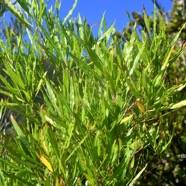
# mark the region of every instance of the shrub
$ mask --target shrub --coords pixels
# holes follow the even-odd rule
[[[6,27],[6,39],[0,39],[1,52],[0,56],[1,60],[0,91],[2,96],[1,105],[1,118],[9,119],[15,131],[15,135],[11,137],[6,134],[6,130],[1,135],[1,154],[0,161],[1,170],[0,174],[2,185],[129,185],[133,185],[142,176],[146,168],[150,165],[152,160],[157,161],[163,156],[172,139],[173,130],[170,130],[170,115],[176,110],[186,105],[184,100],[177,100],[175,95],[185,87],[183,83],[172,85],[166,83],[166,71],[170,67],[185,48],[181,48],[176,52],[172,53],[175,44],[180,32],[170,41],[165,34],[165,27],[163,19],[160,20],[159,33],[156,35],[156,25],[153,30],[148,29],[150,21],[146,15],[145,20],[147,32],[142,31],[141,36],[136,30],[135,24],[131,34],[125,41],[118,37],[113,24],[110,28],[106,28],[106,20],[102,18],[97,36],[93,35],[92,30],[88,23],[79,16],[77,21],[69,18],[77,2],[77,0],[65,19],[61,20],[58,15],[60,5],[56,1],[54,12],[51,8],[48,12],[47,5],[42,1],[33,0],[32,2],[20,1],[21,13],[7,1],[3,5],[13,13],[25,29],[20,34],[16,34]],[[156,14],[152,23],[156,23]],[[10,114],[6,114],[5,109],[9,110]],[[11,42],[14,37],[15,43]]]

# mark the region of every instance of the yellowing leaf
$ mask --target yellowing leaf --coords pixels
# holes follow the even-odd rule
[[[48,154],[48,150],[46,145],[44,136],[43,131],[41,128],[40,133],[40,140],[46,153]]]
[[[180,91],[184,88],[186,87],[186,84],[182,85],[180,85],[176,87],[176,91]]]
[[[130,120],[133,116],[133,114],[129,115],[131,116],[125,117],[125,118],[121,120],[120,124],[122,124]]]
[[[39,154],[39,158],[42,163],[52,172],[53,172],[52,166],[51,165],[45,157],[41,154]]]
[[[176,109],[186,106],[186,100],[182,100],[184,101],[180,101],[179,103],[173,105],[170,109]]]
[[[139,98],[136,100],[136,103],[140,111],[144,113],[145,111],[144,107],[141,102]]]
[[[110,54],[113,56],[115,51],[115,46],[111,46],[109,49]]]

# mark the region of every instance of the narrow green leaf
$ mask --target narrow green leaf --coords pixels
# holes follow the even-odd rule
[[[147,15],[146,10],[143,10],[144,16],[144,20],[146,28],[150,36],[151,36],[150,25],[150,20]]]
[[[143,168],[133,179],[129,185],[130,186],[134,186],[134,185],[141,175],[145,170],[148,164],[146,164]]]
[[[25,138],[25,135],[19,126],[14,118],[14,116],[12,115],[10,115],[10,118],[13,125],[18,135],[18,136],[22,138],[22,137]]]
[[[102,40],[104,39],[108,40],[110,38],[108,37],[112,37],[110,36],[115,33],[114,23],[104,34],[100,37],[97,43],[99,45]]]
[[[99,28],[98,33],[98,37],[102,36],[101,35],[102,30],[105,19],[105,11],[102,16],[102,17]]]
[[[131,75],[132,75],[141,57],[141,55],[142,55],[145,48],[145,44],[142,44],[142,47],[139,45],[138,49],[139,51],[137,55],[134,60],[133,65],[131,68],[130,72],[128,73]]]
[[[64,19],[63,24],[65,24],[67,20],[73,13],[73,12],[77,5],[78,1],[79,0],[75,0],[75,1],[71,9],[68,13],[66,17]]]

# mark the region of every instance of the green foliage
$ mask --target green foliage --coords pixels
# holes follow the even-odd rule
[[[172,4],[173,4],[172,6],[172,10],[169,16],[170,17],[169,24],[167,26],[167,32],[170,34],[177,32],[182,26],[186,21],[186,5],[185,7],[186,2],[185,0],[181,0],[177,1],[174,0]],[[186,39],[186,35],[185,32],[186,28],[185,27],[180,37],[181,37],[183,41],[184,40]]]
[[[185,128],[186,117],[185,106],[178,107],[185,104],[186,95],[185,92],[185,81],[186,83],[185,74],[186,65],[185,54],[185,50],[182,53],[167,69],[163,79],[165,80],[166,84],[171,87],[180,84],[176,89],[175,87],[176,92],[173,96],[173,100],[177,100],[177,104],[173,105],[172,108],[177,107],[176,111],[171,113],[168,118],[169,125],[169,129],[174,131],[173,136],[172,142],[170,146],[166,152],[166,156],[165,156],[158,160],[160,162],[154,161],[152,160],[150,165],[145,171],[146,176],[142,177],[138,183],[140,185],[154,185],[155,182],[158,185],[168,185],[185,184],[185,180],[186,176],[184,167],[185,159],[180,157],[186,152],[185,134],[186,126]],[[138,29],[143,30],[151,37],[158,34],[162,30],[159,30],[159,26],[162,21],[167,24],[161,24],[161,27],[163,27],[166,34],[167,40],[171,40],[177,33],[182,27],[182,30],[178,37],[175,46],[171,49],[173,56],[179,50],[185,46],[185,28],[186,6],[185,8],[186,1],[184,0],[177,1],[173,0],[172,3],[172,10],[169,12],[164,12],[163,8],[159,5],[158,1],[152,1],[157,5],[158,11],[154,11],[154,17],[149,17],[150,23],[146,23],[145,19],[146,19],[145,9],[143,7],[143,14],[133,12],[133,16],[134,20],[130,19],[129,26],[126,28],[124,30],[123,36],[128,36],[133,28],[131,26],[136,22]],[[159,47],[161,47],[161,43],[159,43]]]
[[[1,65],[0,73],[1,112],[0,116],[2,122],[4,109],[13,110],[9,117],[16,135],[10,137],[5,132],[1,134],[0,180],[2,185],[118,185],[134,185],[149,166],[152,160],[156,162],[163,156],[173,137],[169,119],[170,115],[176,110],[185,106],[185,101],[176,99],[178,93],[185,85],[184,81],[174,85],[166,83],[165,78],[168,69],[183,51],[183,47],[173,53],[173,49],[181,31],[170,41],[166,36],[164,20],[160,19],[159,28],[154,17],[154,30],[150,30],[151,19],[149,19],[144,11],[144,22],[148,32],[142,31],[140,36],[134,26],[126,41],[119,38],[113,24],[108,30],[105,26],[104,15],[101,21],[97,37],[95,38],[88,23],[80,17],[75,21],[69,17],[78,1],[76,1],[64,20],[58,18],[59,5],[56,0],[56,11],[46,9],[47,5],[42,1],[18,1],[21,7],[19,12],[9,1],[5,1],[6,8],[25,26],[25,30],[19,34],[12,33],[6,25],[6,40],[0,39],[1,53],[0,51]],[[15,43],[11,43],[12,37],[16,39]],[[159,33],[155,33],[158,26]],[[20,115],[17,119],[15,114]]]

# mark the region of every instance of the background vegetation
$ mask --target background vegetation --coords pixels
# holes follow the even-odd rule
[[[174,132],[172,142],[169,148],[166,152],[167,153],[159,162],[156,167],[152,162],[150,170],[147,167],[146,171],[148,174],[142,179],[144,180],[138,183],[141,185],[154,185],[155,182],[158,185],[170,185],[185,184],[186,182],[185,166],[186,160],[185,158],[180,158],[181,154],[185,155],[186,147],[185,139],[186,129],[186,111],[185,107],[182,109],[180,109],[175,112],[169,118],[170,128],[174,128]],[[164,9],[160,5],[162,1],[154,1],[160,13],[163,17],[165,21],[166,25],[166,36],[170,39],[175,36],[175,35],[181,28],[186,21],[186,0],[177,1],[173,0],[172,3],[172,10],[169,12],[165,12]],[[171,65],[167,70],[166,77],[166,83],[171,84],[175,84],[179,82],[185,82],[186,80],[185,76],[186,68],[186,60],[185,58],[186,54],[185,50],[176,61],[176,62]],[[144,23],[144,16],[136,12],[133,12],[133,16],[134,20],[130,21],[129,27],[124,29],[125,36],[130,30],[130,25],[136,22],[139,30],[141,29],[145,30],[147,29]],[[184,27],[182,32],[179,37],[179,38],[173,51],[176,50],[185,45],[186,35],[185,36],[186,31],[186,27]],[[186,96],[186,88],[183,88],[180,92],[180,94],[177,94],[175,99],[181,99],[185,100]],[[153,24],[151,22],[151,29]],[[159,21],[157,19],[157,24]],[[153,20],[153,18],[150,19]]]
[[[17,1],[21,7],[17,9],[7,0],[1,2],[1,16],[7,10],[11,12],[14,17],[10,26],[5,22],[3,32],[0,39],[0,127],[1,131],[0,142],[0,178],[1,185],[131,185],[167,185],[184,184],[186,179],[184,163],[186,159],[179,156],[186,153],[185,136],[185,111],[186,99],[185,88],[186,84],[185,75],[185,44],[183,43],[185,26],[184,22],[185,8],[182,3],[173,0],[173,11],[166,15],[157,2],[153,17],[148,16],[144,8],[142,14],[133,13],[133,19],[129,17],[130,23],[123,33],[116,32],[113,24],[109,29],[103,15],[97,35],[93,35],[91,28],[86,21],[79,16],[77,22],[70,17],[77,1],[63,21],[59,17],[60,4],[56,0],[55,9],[46,10],[47,4],[42,1]],[[174,19],[181,12],[183,19]]]

